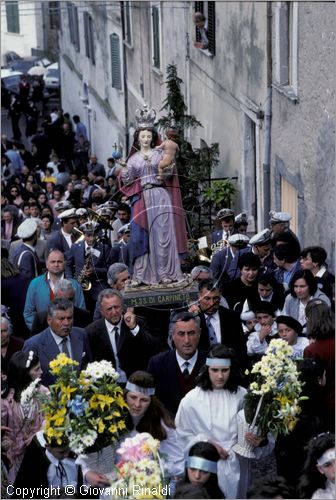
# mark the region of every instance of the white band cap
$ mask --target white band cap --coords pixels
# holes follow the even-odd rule
[[[317,465],[319,466],[323,466],[326,464],[335,460],[335,447],[324,452],[322,456],[317,460]]]
[[[210,367],[230,367],[231,365],[231,359],[229,358],[206,358],[206,365]]]
[[[126,384],[126,390],[133,392],[137,392],[148,396],[153,396],[155,393],[155,388],[145,388],[132,383],[128,381]]]

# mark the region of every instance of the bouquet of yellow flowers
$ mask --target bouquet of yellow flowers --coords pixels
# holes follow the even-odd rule
[[[127,405],[123,397],[123,391],[117,384],[118,375],[110,362],[102,361],[88,364],[87,368],[78,374],[76,368],[79,363],[67,357],[64,353],[60,353],[50,364],[51,373],[56,377],[55,384],[50,386],[50,399],[43,407],[45,419],[45,426],[44,431],[47,441],[55,441],[59,444],[69,442],[70,449],[77,454],[100,450],[118,440],[126,428],[124,417]]]
[[[292,348],[283,339],[273,339],[270,343],[265,354],[260,361],[255,364],[251,370],[251,374],[254,380],[250,383],[244,404],[245,414],[246,421],[251,424],[251,428],[256,425],[260,435],[266,436],[268,432],[272,432],[276,436],[279,434],[287,434],[293,430],[298,420],[298,416],[301,411],[299,402],[307,397],[300,397],[302,390],[302,384],[300,380],[296,365],[292,358],[293,352]]]
[[[133,437],[126,438],[117,451],[121,460],[117,463],[115,472],[112,476],[112,491],[113,498],[117,497],[143,499],[163,499],[169,492],[169,486],[164,486],[163,474],[158,451],[160,442],[147,433],[140,433]]]

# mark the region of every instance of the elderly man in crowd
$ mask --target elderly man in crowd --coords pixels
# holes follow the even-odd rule
[[[47,320],[49,327],[38,334],[25,341],[22,351],[34,351],[39,358],[42,371],[41,383],[47,387],[55,381],[49,370],[49,363],[53,360],[62,352],[78,362],[78,372],[86,367],[86,365],[91,359],[91,355],[86,333],[84,329],[73,327],[73,303],[65,299],[54,299],[49,305],[48,309]]]

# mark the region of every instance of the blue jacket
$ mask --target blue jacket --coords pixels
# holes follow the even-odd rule
[[[21,276],[26,277],[24,278],[32,279],[39,275],[42,270],[41,264],[37,256],[33,250],[23,243],[18,245],[13,256],[13,262],[18,266]]]
[[[42,370],[42,374],[41,381],[43,385],[48,386],[54,383],[54,377],[50,374],[49,367],[49,363],[57,357],[60,351],[51,333],[50,328],[47,329],[25,341],[24,345],[22,350],[26,352],[33,350],[39,358]],[[78,371],[85,369],[87,363],[92,360],[90,349],[86,333],[84,329],[73,327],[71,331],[70,338],[71,348],[73,359],[79,363],[78,367]]]
[[[47,310],[50,302],[50,290],[49,285],[46,280],[47,273],[46,273],[32,280],[28,289],[24,309],[24,319],[29,329],[31,329],[33,324],[35,313]],[[85,309],[85,302],[82,289],[79,283],[73,279],[70,280],[75,290],[75,294],[74,305],[82,309]]]

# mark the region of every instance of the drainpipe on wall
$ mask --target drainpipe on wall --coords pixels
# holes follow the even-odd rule
[[[122,44],[123,48],[122,52],[123,62],[123,76],[124,98],[124,103],[125,125],[125,148],[124,157],[128,154],[130,148],[129,141],[129,125],[128,102],[128,96],[127,73],[127,64],[126,47],[124,42],[125,38],[125,21],[123,13],[123,6],[121,14],[122,37]]]
[[[264,227],[268,227],[269,223],[269,218],[271,191],[270,187],[271,185],[270,177],[271,173],[270,165],[271,157],[271,128],[272,106],[272,2],[267,2],[267,48],[266,52],[267,56],[267,96],[265,114],[264,145],[263,179],[264,193]]]

